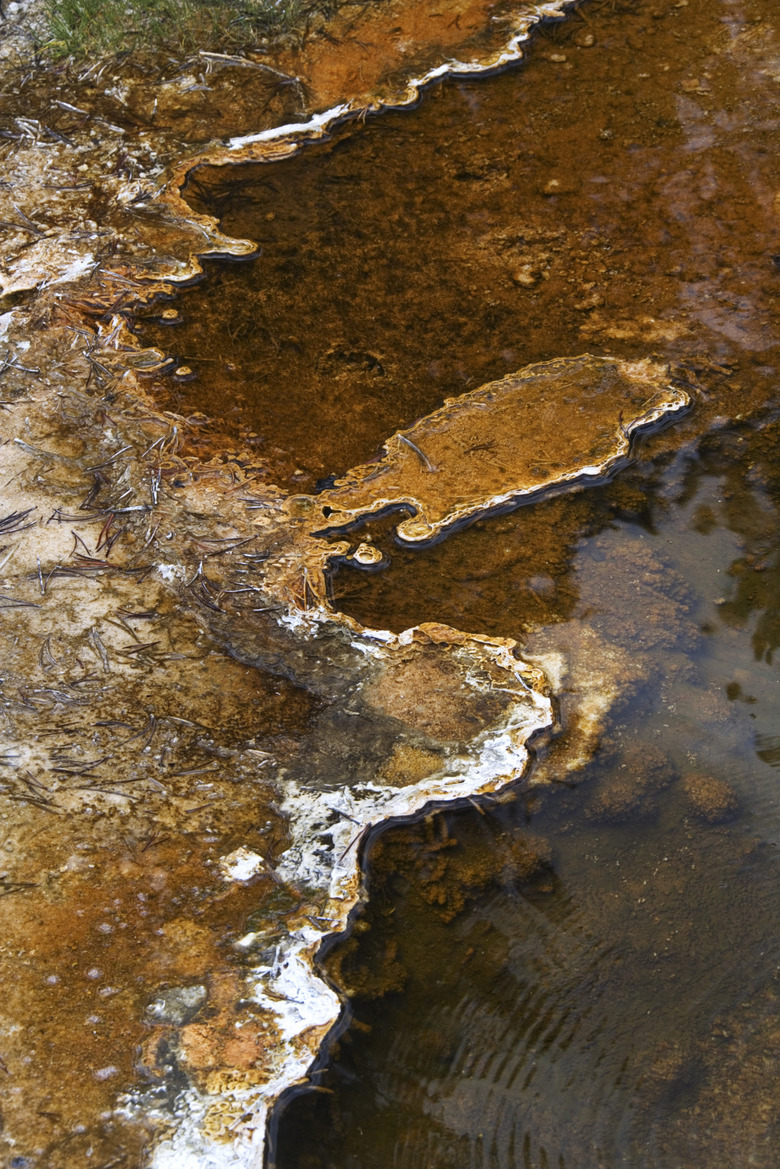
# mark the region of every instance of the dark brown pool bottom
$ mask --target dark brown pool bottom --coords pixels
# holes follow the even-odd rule
[[[533,361],[593,351],[634,358],[656,350],[668,361],[703,354],[712,362],[741,361],[751,380],[718,402],[720,412],[744,409],[747,396],[763,400],[777,339],[771,324],[778,277],[771,258],[777,248],[775,110],[769,77],[771,27],[745,23],[739,33],[731,6],[703,0],[685,7],[630,5],[613,12],[589,7],[539,38],[529,62],[497,78],[446,83],[430,91],[419,108],[346,125],[329,140],[279,164],[197,170],[188,193],[218,212],[229,234],[256,239],[263,253],[255,263],[213,268],[209,280],[181,297],[176,328],[145,321],[141,336],[176,355],[198,375],[194,382],[168,382],[168,403],[186,413],[200,408],[268,463],[272,476],[299,491],[370,458],[388,435],[456,395]]]
[[[181,301],[181,328],[143,330],[199,372],[196,381],[169,390],[172,407],[218,414],[238,443],[266,457],[277,480],[301,490],[372,455],[383,438],[453,395],[530,361],[595,349],[630,359],[653,351],[703,392],[687,425],[651,440],[636,467],[609,487],[488,520],[426,552],[400,551],[375,530],[393,564],[374,578],[340,572],[334,594],[363,624],[398,629],[431,618],[573,656],[584,628],[599,635],[605,653],[630,655],[636,665],[584,786],[479,815],[472,810],[383,838],[371,856],[371,902],[361,930],[333,959],[334,977],[352,990],[356,1019],[315,1081],[329,1090],[297,1098],[276,1120],[278,1169],[441,1167],[774,1167],[778,1153],[778,954],[776,763],[777,428],[772,419],[777,377],[778,109],[772,79],[778,41],[773,7],[700,2],[591,7],[537,39],[532,59],[512,75],[435,90],[418,110],[356,125],[283,165],[198,175],[231,234],[257,237],[265,253],[252,267],[225,268]]]

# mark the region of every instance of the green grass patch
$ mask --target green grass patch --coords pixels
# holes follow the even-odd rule
[[[45,47],[55,57],[96,58],[143,50],[167,49],[176,52],[187,52],[197,49],[231,51],[256,43],[305,32],[314,18],[333,15],[339,5],[338,0],[313,3],[309,0],[47,0],[48,42]]]

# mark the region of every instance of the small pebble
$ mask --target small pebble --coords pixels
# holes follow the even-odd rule
[[[539,279],[539,272],[530,265],[523,265],[517,269],[511,274],[511,278],[514,283],[523,287],[532,287],[538,283]]]

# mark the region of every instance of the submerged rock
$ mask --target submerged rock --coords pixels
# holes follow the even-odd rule
[[[675,777],[675,769],[661,750],[650,743],[632,745],[606,762],[608,769],[598,780],[594,794],[586,809],[588,820],[604,823],[618,823],[651,818],[657,813],[658,803],[656,797],[672,783]]]
[[[712,824],[724,822],[734,817],[737,813],[739,805],[736,794],[731,786],[725,781],[710,775],[697,774],[687,777],[684,782],[684,789],[690,809],[696,817]]]

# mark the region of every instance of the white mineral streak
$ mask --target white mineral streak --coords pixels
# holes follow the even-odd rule
[[[230,880],[239,881],[245,881],[249,880],[263,870],[265,866],[264,857],[242,846],[224,857],[220,858],[219,867],[224,877]]]
[[[504,47],[489,58],[469,61],[450,60],[430,69],[419,77],[408,80],[403,90],[391,99],[382,101],[374,99],[362,104],[357,102],[341,103],[322,113],[316,114],[304,122],[288,124],[253,134],[231,138],[227,144],[230,150],[243,150],[255,144],[296,137],[306,139],[324,135],[340,121],[348,117],[386,109],[404,108],[418,101],[424,89],[436,81],[451,76],[485,73],[500,69],[520,60],[523,54],[522,46],[527,41],[534,26],[542,20],[561,17],[574,0],[550,0],[549,3],[529,7],[511,18],[516,26]]]
[[[235,150],[241,149],[259,142],[266,142],[282,138],[299,138],[304,136],[308,137],[325,132],[337,122],[349,114],[352,108],[349,103],[342,103],[322,113],[316,114],[304,122],[286,124],[282,126],[271,128],[251,135],[232,138],[228,144],[230,149]]]
[[[393,817],[413,815],[431,801],[450,801],[493,791],[521,776],[529,759],[525,744],[531,735],[552,724],[551,699],[529,686],[521,673],[521,665],[504,645],[479,638],[485,657],[514,674],[517,701],[508,708],[501,722],[475,737],[461,754],[448,758],[445,766],[417,783],[398,789],[370,782],[319,792],[292,783],[287,786],[281,809],[290,817],[294,844],[283,854],[276,873],[285,881],[298,881],[328,893],[338,915],[344,902],[354,899],[358,889],[357,840],[368,827]],[[388,648],[410,644],[414,630],[407,630],[388,644]],[[333,824],[332,811],[342,814]],[[529,667],[521,663],[526,676]]]
[[[0,315],[0,341],[6,338],[13,323],[16,311],[12,309],[12,310]]]
[[[209,1141],[203,1134],[205,1115],[212,1103],[190,1090],[177,1113],[175,1134],[156,1147],[152,1169],[262,1169],[263,1137],[268,1110],[284,1089],[303,1080],[324,1035],[338,1019],[342,1005],[337,995],[315,972],[314,959],[323,939],[346,928],[349,915],[362,896],[359,842],[368,829],[391,818],[411,816],[430,804],[449,802],[496,791],[520,778],[528,765],[527,741],[534,733],[553,725],[552,701],[539,689],[542,673],[514,657],[508,644],[487,637],[469,638],[469,649],[482,660],[509,672],[515,680],[506,690],[515,697],[498,722],[471,740],[439,770],[416,783],[399,789],[370,782],[319,791],[285,778],[281,808],[289,818],[292,843],[281,857],[275,873],[281,881],[305,886],[308,893],[325,895],[324,911],[291,931],[274,949],[272,959],[253,968],[254,1000],[274,1016],[278,1040],[273,1073],[264,1085],[233,1089],[230,1102],[242,1116],[229,1143]],[[412,644],[414,629],[396,636],[380,630],[355,638],[354,647],[375,658]],[[236,880],[248,879],[263,863],[262,858],[243,847],[223,858],[220,866],[225,875]],[[322,616],[301,615],[301,631],[311,635],[321,623]],[[251,933],[237,943],[245,951],[263,944],[262,933]],[[489,684],[473,676],[474,688],[489,689]]]
[[[44,288],[54,284],[71,283],[88,273],[95,265],[95,256],[89,252],[82,254],[74,251],[72,260],[67,266],[42,282],[40,287]]]
[[[263,1138],[242,1136],[236,1143],[215,1142],[202,1135],[203,1124],[209,1103],[201,1098],[193,1098],[186,1103],[186,1111],[177,1112],[176,1120],[179,1126],[175,1136],[157,1146],[152,1163],[155,1169],[263,1169]],[[259,1133],[265,1127],[267,1106],[259,1106],[256,1115]]]

